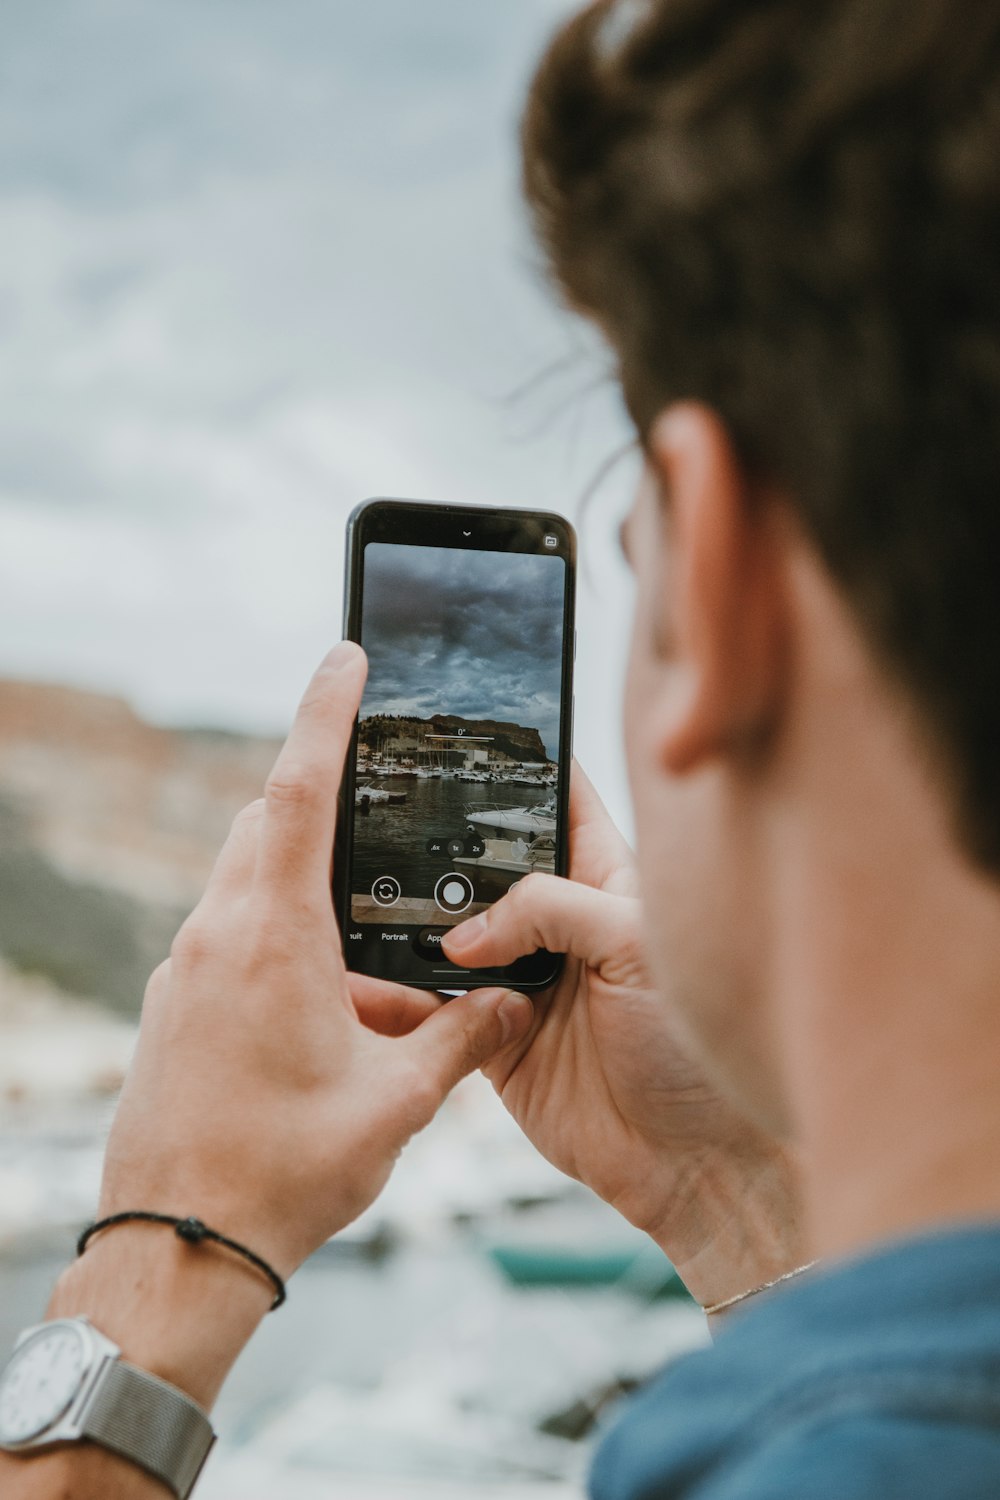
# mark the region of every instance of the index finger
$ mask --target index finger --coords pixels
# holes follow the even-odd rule
[[[435,992],[416,990],[400,984],[349,971],[347,977],[349,993],[359,1020],[369,1029],[388,1036],[400,1036],[409,1034],[444,1005],[450,1003]]]
[[[574,758],[571,770],[569,806],[570,852],[570,877],[576,881],[625,895],[638,894],[638,884],[634,869],[634,853],[612,818],[600,796],[578,761]]]
[[[346,756],[367,673],[367,660],[360,646],[345,640],[332,649],[316,671],[304,695],[292,727],[265,786],[265,817],[260,837],[257,870],[257,881],[283,889],[290,885],[302,889],[319,880],[328,885],[336,820],[337,798]]]
[[[617,837],[624,848],[625,842],[609,814],[602,799],[578,760],[574,757],[571,768],[569,807],[571,833],[591,822],[603,822]]]

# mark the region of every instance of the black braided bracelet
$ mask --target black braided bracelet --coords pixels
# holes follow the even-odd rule
[[[198,1218],[191,1216],[183,1219],[159,1213],[143,1211],[131,1211],[116,1214],[91,1224],[81,1234],[77,1243],[77,1256],[82,1256],[92,1236],[106,1229],[130,1222],[138,1221],[172,1226],[177,1236],[189,1244],[197,1245],[207,1240],[220,1245],[239,1255],[265,1275],[275,1289],[275,1295],[270,1310],[277,1310],[286,1300],[286,1287],[283,1281],[268,1263],[248,1248],[207,1226]]]

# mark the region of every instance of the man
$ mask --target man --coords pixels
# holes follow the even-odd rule
[[[109,1143],[101,1215],[143,1208],[200,1218],[261,1257],[280,1278],[375,1197],[401,1148],[462,1074],[481,1064],[532,1141],[658,1239],[718,1326],[715,1347],[678,1364],[634,1401],[598,1453],[592,1484],[597,1500],[798,1500],[994,1496],[1000,1486],[1000,596],[998,183],[1000,20],[986,0],[660,0],[590,6],[558,36],[536,79],[525,123],[526,185],[565,294],[609,336],[646,456],[646,475],[624,536],[638,585],[625,714],[639,844],[636,867],[582,775],[574,783],[571,881],[534,875],[449,939],[451,957],[501,964],[542,944],[572,955],[556,993],[537,1002],[489,991],[447,1003],[345,975],[328,895],[336,784],[365,672],[358,648],[337,646],[315,677],[261,802],[239,817],[204,898],[147,992],[140,1044]],[[160,1226],[129,1222],[99,1235],[59,1282],[49,1316],[87,1315],[131,1360],[207,1406],[274,1295],[268,1277],[222,1246],[185,1244]],[[153,1497],[163,1488],[103,1448],[78,1443],[56,1455],[0,1460],[4,1497]]]

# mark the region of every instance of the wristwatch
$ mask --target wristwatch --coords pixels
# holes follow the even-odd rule
[[[135,1463],[168,1487],[179,1500],[187,1500],[216,1439],[210,1421],[200,1407],[172,1385],[121,1360],[121,1350],[83,1317],[52,1320],[26,1330],[19,1338],[12,1357],[0,1376],[0,1450],[26,1456],[68,1443],[90,1440]]]

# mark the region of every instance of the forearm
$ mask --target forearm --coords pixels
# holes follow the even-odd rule
[[[230,1255],[207,1246],[190,1247],[159,1227],[137,1225],[119,1228],[95,1239],[85,1254],[61,1276],[47,1310],[47,1318],[87,1315],[95,1327],[120,1346],[124,1360],[177,1386],[207,1410],[212,1406],[233,1363],[266,1313],[273,1294],[266,1281]],[[164,1500],[169,1491],[135,1465],[87,1442],[47,1454],[21,1458],[0,1453],[0,1492],[6,1500]]]

